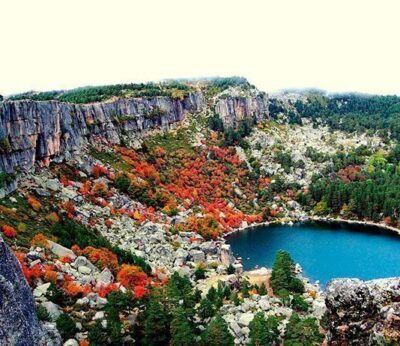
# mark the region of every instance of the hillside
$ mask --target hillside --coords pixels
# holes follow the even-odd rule
[[[341,317],[331,299],[340,290],[332,289],[326,293],[298,273],[289,254],[278,253],[273,271],[262,269],[253,273],[244,273],[240,259],[234,257],[224,235],[248,226],[272,222],[295,222],[315,217],[340,218],[377,223],[395,229],[400,229],[400,153],[399,138],[400,97],[352,95],[328,95],[312,92],[268,96],[241,78],[234,78],[81,88],[76,90],[14,95],[0,102],[0,223],[3,239],[13,251],[32,290],[42,331],[38,331],[37,320],[31,327],[50,345],[111,345],[115,344],[172,345],[243,345],[261,338],[269,344],[308,345],[349,343],[368,344],[377,340],[396,343],[400,340],[395,323],[382,314],[385,328],[359,331],[350,324],[339,334],[337,326],[363,317]],[[386,294],[384,303],[395,306],[396,294]],[[20,337],[11,328],[0,340]],[[11,298],[0,291],[0,301],[11,303]],[[364,284],[358,281],[350,288],[356,292]],[[343,299],[345,306],[351,306],[355,297]],[[385,280],[377,286],[371,285],[371,291],[385,287]],[[396,291],[392,280],[388,292]],[[5,276],[0,266],[0,279]],[[329,287],[341,287],[339,282]]]

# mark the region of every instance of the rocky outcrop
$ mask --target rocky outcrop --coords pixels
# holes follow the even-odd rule
[[[36,315],[36,310],[34,300],[30,288],[26,282],[20,267],[18,261],[0,236],[0,332],[0,345],[49,345],[48,341]]]
[[[400,344],[400,278],[391,278],[368,281],[365,282],[357,279],[340,279],[331,281],[327,287],[326,305],[328,310],[328,319],[329,323],[328,334],[328,343],[331,345],[367,345],[388,344]]]
[[[97,139],[111,143],[119,143],[123,135],[129,140],[132,136],[139,135],[147,130],[159,128],[168,129],[170,125],[183,120],[185,112],[195,113],[201,110],[205,104],[204,98],[201,93],[193,93],[182,100],[162,97],[127,99],[119,99],[114,101],[90,104],[73,104],[54,101],[45,101],[41,102],[25,100],[26,101],[4,102],[0,103],[0,132],[4,140],[8,142],[5,148],[0,148],[0,171],[11,172],[17,169],[28,170],[37,162],[45,165],[54,157],[60,155],[67,156],[80,148],[85,141]]]
[[[19,170],[30,170],[36,162],[44,166],[56,158],[61,160],[70,158],[71,154],[79,150],[85,142],[100,141],[110,143],[120,143],[122,139],[126,142],[133,142],[144,133],[150,130],[159,129],[168,130],[171,125],[181,122],[184,118],[186,113],[194,113],[202,111],[207,104],[204,94],[200,91],[191,93],[182,100],[169,97],[157,97],[122,99],[90,104],[74,104],[56,101],[33,101],[29,100],[0,102],[0,170],[9,173]],[[234,126],[243,118],[250,117],[260,120],[266,117],[268,113],[268,106],[266,94],[257,93],[248,97],[230,95],[226,95],[216,101],[215,110],[226,126]]]
[[[220,117],[223,121],[225,126],[231,127],[238,123],[241,119],[252,117],[259,121],[268,117],[268,100],[267,95],[262,93],[258,93],[257,95],[244,97],[243,96],[233,97],[226,97],[220,98],[216,101],[215,106],[215,111]]]

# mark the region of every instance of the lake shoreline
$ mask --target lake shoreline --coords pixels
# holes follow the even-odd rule
[[[229,236],[238,232],[265,226],[266,227],[272,225],[293,225],[296,223],[301,223],[314,222],[312,221],[331,223],[329,222],[338,223],[345,223],[353,225],[357,225],[368,226],[376,227],[395,234],[400,236],[400,229],[395,227],[380,223],[377,223],[372,221],[358,220],[339,218],[330,217],[308,216],[307,218],[297,219],[295,218],[282,220],[272,221],[268,221],[257,223],[252,224],[244,227],[240,227],[232,230],[226,233],[222,236],[225,240]]]

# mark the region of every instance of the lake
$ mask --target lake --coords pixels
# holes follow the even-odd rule
[[[366,280],[387,277],[400,276],[400,236],[375,227],[360,225],[352,225],[345,223],[333,223],[311,222],[309,223],[299,223],[292,226],[286,225],[277,225],[263,226],[238,232],[227,237],[227,241],[231,246],[235,255],[242,257],[243,266],[245,270],[253,269],[257,266],[272,267],[276,252],[281,249],[288,251],[296,262],[302,266],[304,275],[312,281],[319,280],[324,287],[330,279],[348,277]]]

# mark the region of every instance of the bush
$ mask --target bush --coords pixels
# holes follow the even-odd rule
[[[56,324],[57,328],[60,333],[61,337],[65,340],[69,339],[74,337],[77,330],[76,324],[74,320],[67,314],[63,313],[59,317],[56,322]]]
[[[205,269],[201,267],[197,267],[194,273],[195,279],[196,281],[201,279],[205,279],[205,275],[206,271]]]
[[[40,305],[39,304],[36,311],[38,319],[42,321],[48,321],[50,320],[50,316],[47,310],[44,306]]]
[[[120,174],[122,175],[118,175],[115,180],[115,187],[122,192],[127,193],[131,184],[130,179],[124,174]]]
[[[309,308],[309,304],[306,302],[302,296],[295,294],[297,295],[294,295],[292,300],[291,303],[293,309],[298,311],[307,312]]]

